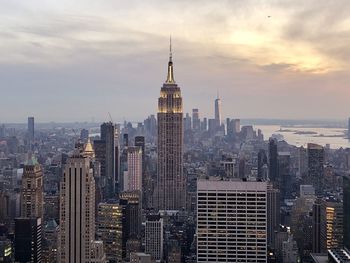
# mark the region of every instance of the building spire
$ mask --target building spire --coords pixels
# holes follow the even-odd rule
[[[169,57],[169,61],[172,61],[172,43],[171,34],[170,37],[170,42]]]
[[[167,78],[165,83],[168,84],[175,84],[174,76],[173,71],[172,53],[172,42],[171,35],[170,35],[169,58],[168,67],[168,71]]]

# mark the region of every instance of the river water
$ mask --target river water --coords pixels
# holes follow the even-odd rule
[[[273,134],[278,134],[283,135],[284,140],[288,143],[292,145],[299,146],[305,146],[309,143],[315,143],[324,146],[329,143],[331,149],[336,149],[341,147],[346,148],[350,148],[350,141],[346,137],[345,133],[348,132],[342,128],[332,128],[314,127],[316,128],[296,126],[286,127],[275,125],[254,125],[254,129],[261,129],[264,136],[265,140],[269,138]]]

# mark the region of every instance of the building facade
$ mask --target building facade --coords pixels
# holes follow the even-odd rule
[[[145,226],[145,253],[150,254],[152,259],[156,261],[162,261],[163,257],[163,244],[164,240],[163,233],[163,219],[158,216],[150,216],[147,220]]]
[[[97,231],[97,235],[99,239],[103,241],[105,254],[106,254],[106,259],[111,263],[122,262],[122,233],[123,229],[122,225],[123,219],[123,209],[121,205],[113,203],[100,203],[98,207]]]
[[[15,238],[14,242],[15,256],[15,262],[21,262],[42,263],[42,223],[41,218],[15,218]]]
[[[59,262],[72,262],[79,263],[90,262],[92,253],[92,246],[95,236],[95,183],[93,175],[93,171],[90,165],[90,158],[81,155],[75,151],[74,155],[67,159],[67,162],[64,168],[63,177],[60,186],[60,215]]]
[[[123,190],[126,191],[142,191],[142,170],[143,172],[142,149],[139,147],[128,147],[127,150],[127,171],[124,171],[124,186]]]
[[[43,195],[43,173],[40,165],[36,163],[29,165],[25,165],[24,168],[22,180],[21,197],[21,216],[24,217],[31,218],[31,217],[35,218],[40,217],[43,221],[43,202],[44,204]]]
[[[197,185],[197,262],[266,262],[267,246],[267,186],[266,182],[221,181],[198,180]]]

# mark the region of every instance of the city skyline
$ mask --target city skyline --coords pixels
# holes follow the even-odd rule
[[[108,120],[108,111],[116,119],[141,119],[150,114],[155,114],[157,106],[153,99],[159,92],[159,76],[164,75],[169,33],[173,36],[173,48],[178,67],[177,77],[181,80],[179,84],[185,87],[183,94],[186,99],[183,112],[191,112],[192,108],[198,108],[202,114],[209,117],[214,115],[212,103],[218,89],[222,100],[222,115],[240,118],[322,119],[345,119],[350,113],[346,99],[350,93],[347,88],[349,81],[348,45],[349,27],[346,22],[350,4],[345,1],[330,3],[326,1],[309,1],[300,5],[293,1],[245,1],[191,2],[181,1],[176,4],[166,1],[118,3],[107,1],[102,4],[89,1],[72,3],[65,1],[59,3],[32,1],[25,3],[18,1],[3,1],[0,16],[4,24],[0,31],[0,49],[4,55],[0,60],[1,94],[7,98],[0,106],[1,112],[8,112],[1,122],[22,122],[30,114],[42,121]],[[69,105],[73,105],[80,100],[82,107],[71,112]],[[133,97],[134,105],[131,112],[129,106],[129,97]],[[9,112],[12,108],[21,109]]]
[[[182,263],[256,262],[277,263],[314,262],[350,262],[350,112],[348,108],[350,57],[350,4],[343,0],[331,3],[325,0],[221,0],[217,1],[121,0],[32,1],[0,0],[0,77],[1,81],[0,126],[0,262],[66,263]]]

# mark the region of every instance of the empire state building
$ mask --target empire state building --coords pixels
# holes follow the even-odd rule
[[[158,101],[158,112],[157,116],[158,120],[158,172],[157,176],[156,205],[159,210],[179,210],[185,207],[186,201],[186,181],[183,174],[183,115],[181,91],[174,79],[171,45],[170,41],[170,53],[168,65],[168,71],[167,78],[161,89]]]

